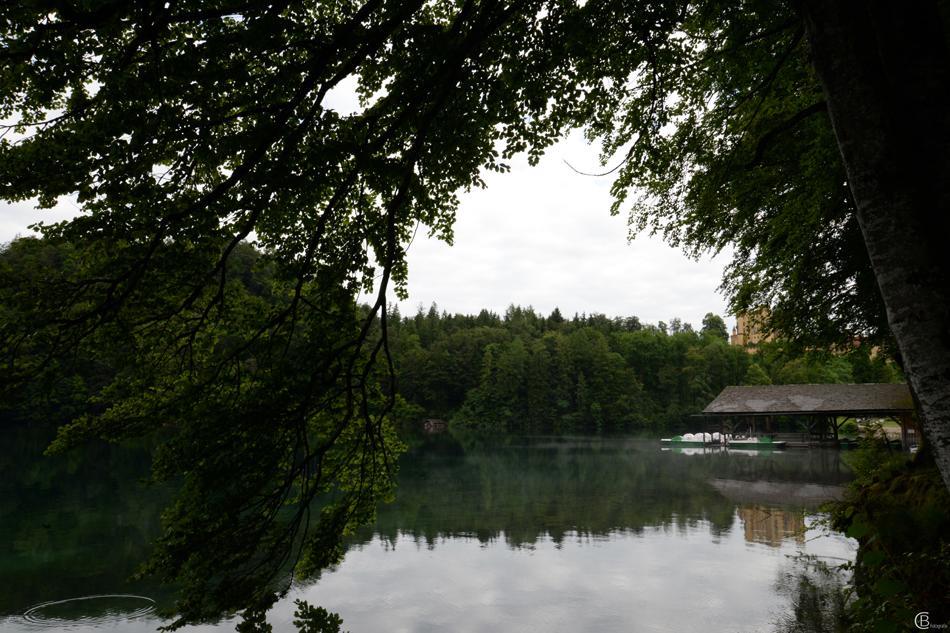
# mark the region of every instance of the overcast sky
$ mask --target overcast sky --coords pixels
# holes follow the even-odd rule
[[[564,315],[599,312],[612,316],[637,316],[648,324],[677,317],[698,327],[704,314],[711,311],[726,317],[725,301],[717,292],[727,255],[693,261],[656,238],[643,235],[628,243],[627,216],[609,216],[611,177],[591,177],[576,173],[564,161],[585,172],[601,171],[595,150],[576,133],[548,150],[538,166],[530,167],[524,158],[514,160],[508,174],[486,173],[487,188],[462,194],[453,247],[427,236],[421,229],[409,249],[409,299],[399,305],[404,315],[435,302],[447,312],[476,313],[483,307],[502,314],[509,304],[529,305],[545,315],[557,306]],[[54,210],[37,211],[31,203],[0,204],[0,243],[29,232],[27,226],[39,220],[50,222],[69,217],[78,209],[67,200]],[[349,85],[334,97],[342,112],[357,107]]]
[[[724,300],[717,292],[727,256],[693,261],[658,238],[642,235],[628,243],[627,217],[609,215],[611,177],[582,176],[571,169],[565,161],[582,171],[598,172],[597,152],[577,133],[550,149],[537,167],[530,167],[524,159],[515,161],[509,174],[487,173],[487,188],[464,194],[457,218],[453,247],[420,234],[409,248],[409,299],[399,306],[404,315],[434,301],[448,312],[476,312],[483,307],[502,313],[509,304],[530,305],[545,314],[557,306],[566,317],[578,312],[600,312],[612,316],[638,316],[644,322],[668,321],[674,316],[698,326],[707,311],[726,316]]]

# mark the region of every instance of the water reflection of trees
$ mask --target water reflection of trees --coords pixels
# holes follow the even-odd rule
[[[779,574],[774,586],[775,590],[789,600],[789,608],[778,616],[773,630],[777,633],[828,633],[854,630],[854,623],[849,616],[849,604],[855,598],[850,588],[851,583],[850,572],[846,566],[827,562],[815,557],[799,556],[790,560]],[[889,627],[874,630],[897,630]]]
[[[459,455],[458,447],[446,440],[410,451],[403,461],[396,501],[380,509],[376,525],[360,533],[358,541],[367,542],[374,533],[393,542],[401,532],[431,544],[443,537],[467,536],[488,542],[502,537],[513,547],[531,544],[546,535],[558,543],[568,535],[599,536],[622,530],[637,533],[650,528],[682,530],[706,521],[714,537],[733,528],[737,504],[720,494],[709,482],[719,477],[737,480],[839,484],[850,478],[837,452],[821,451],[786,452],[769,455],[716,454],[684,455],[659,451],[657,443],[608,438],[604,439],[557,439],[523,441],[519,444],[479,445]],[[801,509],[783,519],[792,534]]]
[[[0,615],[18,613],[35,603],[53,598],[116,592],[117,588],[136,589],[128,580],[147,554],[148,544],[159,532],[159,513],[166,497],[164,490],[144,488],[140,481],[148,475],[149,453],[144,447],[120,447],[92,442],[82,452],[46,458],[41,455],[51,439],[49,431],[41,429],[5,429],[4,446],[0,456],[0,531],[0,576],[4,588],[0,593]],[[150,586],[139,590],[155,595],[157,588]]]
[[[840,483],[849,476],[837,453],[818,451],[765,455],[708,454],[684,455],[660,451],[657,443],[614,438],[466,440],[463,444],[445,435],[417,442],[402,460],[396,501],[379,509],[377,524],[357,534],[354,543],[366,543],[376,533],[392,543],[401,532],[431,545],[446,537],[472,537],[484,542],[502,539],[513,547],[527,546],[545,537],[558,542],[577,536],[597,538],[618,531],[637,533],[652,529],[683,531],[700,528],[716,536],[741,528],[752,541],[772,543],[796,526],[750,526],[749,520],[758,520],[711,486],[713,480]],[[90,445],[83,454],[40,457],[50,438],[46,432],[5,430],[0,465],[0,573],[5,588],[0,594],[0,615],[17,613],[42,600],[99,593],[140,592],[165,602],[162,587],[130,584],[128,580],[147,555],[149,541],[159,533],[159,514],[168,495],[140,484],[148,474],[149,452],[145,447]],[[776,521],[787,510],[770,508]],[[791,509],[791,516],[801,517],[801,509]]]

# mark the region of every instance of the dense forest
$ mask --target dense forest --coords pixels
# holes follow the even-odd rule
[[[895,366],[863,345],[838,354],[823,350],[806,350],[783,341],[764,343],[753,350],[729,345],[726,323],[719,315],[707,314],[698,328],[677,318],[655,324],[642,323],[636,316],[612,317],[601,314],[576,314],[566,319],[557,308],[545,316],[528,307],[510,306],[502,316],[484,309],[477,315],[448,314],[435,305],[404,317],[395,306],[388,313],[388,337],[396,372],[397,405],[393,415],[402,428],[415,426],[425,418],[441,418],[465,428],[513,432],[628,431],[658,433],[675,427],[700,410],[727,385],[895,381],[900,378]],[[30,382],[6,399],[4,416],[59,424],[114,404],[123,376],[131,375],[128,344],[120,329],[68,358],[43,368],[42,379]],[[5,284],[0,303],[9,313],[17,309],[28,280],[59,275],[84,256],[74,245],[23,237],[0,249],[0,276]],[[286,302],[286,291],[272,278],[270,257],[245,242],[230,260],[228,310],[234,313],[251,312]],[[222,331],[215,353],[227,353],[229,336]],[[35,365],[44,365],[43,347],[34,343]],[[262,360],[249,357],[245,361],[245,374]],[[380,391],[387,387],[387,375],[375,374]],[[170,371],[168,365],[152,371]]]
[[[866,346],[858,346],[844,353],[804,350],[783,342],[764,343],[752,351],[728,344],[727,328],[722,318],[709,312],[698,329],[676,318],[656,324],[643,324],[636,316],[611,318],[602,314],[581,314],[566,320],[557,308],[545,317],[529,307],[510,306],[503,316],[484,310],[477,315],[450,315],[433,306],[407,318],[393,310],[390,333],[398,375],[398,388],[403,406],[396,410],[402,423],[430,415],[447,419],[460,426],[515,432],[628,431],[661,432],[685,422],[686,417],[699,411],[727,385],[756,384],[890,382],[899,379],[896,368]]]

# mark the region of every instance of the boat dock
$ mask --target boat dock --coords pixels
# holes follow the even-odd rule
[[[750,437],[765,435],[792,448],[827,446],[841,447],[851,445],[852,441],[840,436],[841,427],[850,420],[879,419],[896,421],[899,428],[900,445],[906,450],[912,450],[920,436],[915,420],[913,400],[906,384],[865,383],[861,384],[818,384],[731,386],[725,388],[697,417],[703,419],[705,432],[744,434]],[[896,427],[893,432],[895,441],[898,431]],[[787,430],[790,425],[797,430]]]

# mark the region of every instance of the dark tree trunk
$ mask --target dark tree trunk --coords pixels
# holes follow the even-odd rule
[[[814,65],[823,88],[857,210],[859,222],[908,381],[917,399],[924,435],[930,444],[945,484],[950,489],[950,256],[950,67],[948,38],[950,9],[937,0],[898,3],[891,0],[803,0],[802,7]]]

